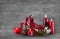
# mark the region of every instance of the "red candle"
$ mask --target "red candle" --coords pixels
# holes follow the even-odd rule
[[[55,33],[55,29],[53,28],[55,28],[55,24],[52,18],[49,23],[49,25],[51,29],[51,34],[54,34]]]
[[[45,16],[43,20],[43,25],[45,26],[49,26],[49,17],[48,19],[47,14],[45,14]]]

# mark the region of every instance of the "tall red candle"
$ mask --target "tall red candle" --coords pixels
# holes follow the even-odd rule
[[[47,14],[45,14],[45,16],[43,20],[43,25],[45,26],[49,26],[49,17],[48,19]]]
[[[51,34],[54,34],[55,33],[55,29],[53,28],[55,28],[55,24],[52,18],[49,23],[49,25],[51,29]]]

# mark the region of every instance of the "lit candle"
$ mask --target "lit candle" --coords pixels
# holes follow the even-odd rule
[[[53,28],[55,28],[55,24],[52,18],[49,23],[49,25],[51,29],[51,34],[54,34],[55,33],[55,29]]]
[[[45,26],[49,26],[49,17],[48,19],[47,14],[45,14],[45,16],[43,20],[43,25]]]

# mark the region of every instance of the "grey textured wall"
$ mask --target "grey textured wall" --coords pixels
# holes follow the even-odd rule
[[[36,19],[37,23],[42,24],[42,20],[44,16],[45,13],[47,13],[49,17],[54,19],[55,23],[55,26],[56,30],[55,28],[56,32],[60,33],[60,29],[59,31],[60,27],[60,0],[0,0],[0,31],[10,31],[8,30],[13,31],[14,26],[15,27],[19,27],[19,24],[21,21],[22,23],[25,17],[25,16],[29,16],[27,15],[32,14],[35,19]]]

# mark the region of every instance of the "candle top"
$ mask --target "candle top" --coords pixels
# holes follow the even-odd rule
[[[53,21],[53,19],[49,20],[52,21]]]

